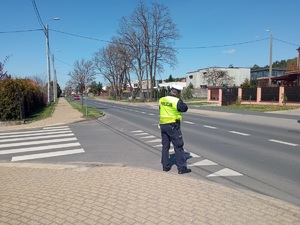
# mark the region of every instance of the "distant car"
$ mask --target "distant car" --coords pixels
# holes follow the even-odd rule
[[[80,100],[80,99],[79,95],[74,95],[74,100]]]

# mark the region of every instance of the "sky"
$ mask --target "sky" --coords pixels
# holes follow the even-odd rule
[[[108,45],[111,38],[117,35],[120,19],[124,17],[129,17],[142,1],[146,6],[153,2],[165,5],[170,11],[171,19],[176,26],[181,36],[174,46],[178,51],[177,56],[178,63],[175,69],[165,65],[164,72],[158,75],[157,79],[167,79],[171,74],[173,78],[185,77],[187,73],[200,69],[214,66],[221,67],[227,67],[231,64],[235,67],[251,67],[256,64],[260,66],[269,65],[270,55],[270,33],[273,37],[272,52],[273,61],[287,60],[297,57],[297,49],[300,45],[300,25],[299,16],[300,0],[294,0],[285,1],[279,0],[153,0],[52,0],[35,0],[38,11],[43,24],[49,26],[49,39],[51,52],[54,56],[58,83],[62,89],[70,78],[67,74],[73,70],[74,62],[82,59],[91,60],[94,53]],[[6,56],[10,56],[9,60],[5,65],[5,70],[14,77],[28,77],[39,76],[46,81],[47,75],[46,39],[36,14],[32,0],[1,0],[0,27],[0,62],[3,62]],[[96,81],[108,85],[101,75],[97,75]],[[51,63],[51,77],[53,75]],[[52,20],[57,17],[61,20]]]

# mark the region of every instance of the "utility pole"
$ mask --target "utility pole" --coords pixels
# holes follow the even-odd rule
[[[51,95],[50,84],[51,80],[50,67],[50,54],[49,37],[49,26],[47,23],[45,27],[46,44],[46,49],[47,65],[47,70],[48,82],[47,91],[48,89],[47,98],[48,96],[47,100],[47,104],[50,105],[51,103]],[[55,18],[51,19],[53,20],[61,20],[57,17]]]
[[[269,68],[268,83],[269,88],[271,85],[272,69],[272,44],[273,40],[272,33],[270,30],[270,57]]]
[[[55,104],[57,97],[57,86],[56,71],[54,61],[54,54],[52,54],[52,58],[53,72],[53,100]]]
[[[45,28],[46,42],[46,52],[47,56],[46,54],[47,60],[47,72],[48,80],[47,91],[48,89],[47,98],[47,104],[50,105],[51,103],[50,95],[51,97],[50,88],[50,83],[51,79],[50,70],[50,55],[49,38],[49,28],[48,23]]]

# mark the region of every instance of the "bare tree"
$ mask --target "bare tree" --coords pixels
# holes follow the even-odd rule
[[[95,74],[95,69],[92,61],[88,60],[89,61],[86,61],[83,59],[79,60],[78,60],[74,63],[74,67],[73,71],[69,72],[70,80],[70,84],[71,86],[76,87],[77,91],[81,93],[81,94],[85,91],[87,87],[91,82],[95,80],[96,72]]]
[[[6,72],[8,71],[4,71],[4,67],[5,65],[8,61],[10,57],[11,56],[6,56],[3,62],[0,62],[0,81],[6,78],[10,78],[11,76]]]
[[[111,85],[112,91],[112,95],[116,98],[121,98],[123,89],[125,89],[128,81],[130,81],[130,78],[128,74],[129,68],[128,58],[125,51],[124,47],[118,43],[118,40],[114,40],[107,48],[104,48],[95,53],[93,58],[94,64],[97,69],[99,73],[103,75],[104,79],[108,81]]]
[[[67,95],[71,95],[73,90],[77,89],[76,88],[76,85],[75,87],[71,81],[70,79],[69,81],[67,81],[65,88],[65,94]]]
[[[150,89],[150,98],[152,98],[151,94],[155,84],[157,73],[161,73],[165,70],[163,66],[165,63],[173,67],[176,65],[177,61],[176,56],[176,50],[173,46],[175,40],[179,39],[179,33],[175,25],[172,21],[168,8],[163,5],[155,3],[151,4],[151,8],[147,7],[141,2],[129,19],[123,18],[121,21],[119,34],[131,50],[131,56],[135,57],[135,60],[132,60],[134,67],[136,70],[140,83],[140,87],[142,87],[141,80],[145,77],[147,81],[150,80],[147,84],[148,92]]]
[[[46,85],[47,83],[47,79],[46,75],[35,75],[31,77],[28,78],[33,81],[39,86],[40,90],[44,92],[45,91],[47,91]]]
[[[124,50],[124,55],[127,55],[127,63],[129,64],[129,68],[128,73],[133,71],[138,81],[138,86],[135,91],[132,86],[129,79],[129,83],[132,91],[132,96],[134,100],[136,93],[137,89],[143,92],[142,87],[143,89],[142,82],[144,78],[146,65],[145,62],[144,53],[145,51],[143,43],[143,35],[141,31],[135,27],[131,20],[127,18],[123,17],[120,23],[120,27],[118,32],[120,36],[120,44]],[[129,78],[132,77],[128,75]]]
[[[208,85],[213,86],[219,86],[225,84],[230,86],[233,85],[234,81],[234,77],[231,77],[229,76],[227,71],[218,69],[215,67],[211,68],[208,68],[206,73],[204,73],[204,80],[206,80],[208,84]]]

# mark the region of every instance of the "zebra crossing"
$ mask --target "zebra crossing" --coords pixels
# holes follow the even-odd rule
[[[212,170],[213,172],[208,174],[206,177],[210,178],[215,177],[226,177],[239,176],[243,176],[243,174],[228,168],[226,168],[220,165],[219,164],[208,159],[206,159],[196,154],[185,149],[185,153],[186,151],[188,153],[187,158],[187,162],[189,167],[194,167],[205,168],[209,167],[211,172]],[[133,135],[142,139],[148,144],[153,144],[152,147],[159,149],[163,146],[159,143],[161,143],[161,139],[157,137],[145,132],[142,130],[134,130],[130,132],[133,134]],[[174,154],[174,148],[170,148],[170,155]]]
[[[69,127],[61,125],[62,126],[48,126],[41,129],[35,130],[18,131],[6,132],[0,132],[0,161],[5,159],[13,162],[30,160],[69,155],[83,153],[85,152]]]

